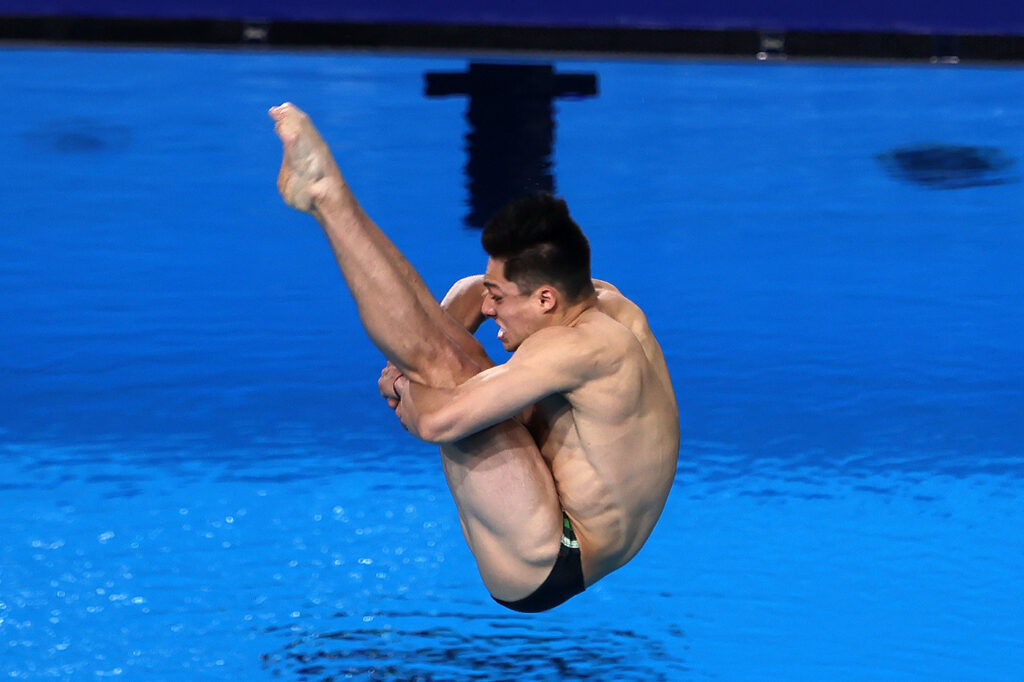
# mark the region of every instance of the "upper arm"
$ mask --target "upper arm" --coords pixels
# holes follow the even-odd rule
[[[483,275],[472,275],[461,279],[453,284],[441,302],[441,308],[472,334],[477,330],[484,319],[481,309],[482,298],[485,291],[483,284]]]

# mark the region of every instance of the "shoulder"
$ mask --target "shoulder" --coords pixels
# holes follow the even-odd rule
[[[544,366],[583,379],[595,378],[616,371],[623,360],[629,356],[636,341],[633,335],[616,320],[596,308],[576,326],[555,326],[539,330],[525,340],[510,360],[510,363]]]
[[[442,301],[442,306],[447,302],[453,299],[470,294],[477,294],[483,291],[483,284],[484,276],[481,274],[464,277],[453,283]]]
[[[595,286],[598,296],[598,305],[599,309],[631,332],[642,342],[650,333],[649,323],[646,315],[640,307],[621,293],[618,289],[608,283],[600,283],[608,286],[598,286],[595,281]]]
[[[586,351],[596,345],[592,335],[586,327],[566,326],[557,325],[538,330],[527,337],[513,355],[513,359],[541,356],[546,357],[569,355],[577,355]]]
[[[601,291],[607,291],[616,293],[620,293],[619,289],[615,286],[609,282],[597,279],[593,279],[592,282],[594,287],[596,291],[600,294]]]

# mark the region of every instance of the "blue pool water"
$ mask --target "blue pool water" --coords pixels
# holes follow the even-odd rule
[[[464,71],[470,58],[268,53],[6,48],[0,52],[0,86],[8,103],[0,136],[6,170],[0,192],[0,677],[7,679],[237,680],[241,679],[1016,680],[1024,673],[1024,238],[1024,102],[1019,69],[562,60],[555,70],[595,74],[598,94],[556,100],[549,173],[593,243],[594,270],[644,307],[666,351],[680,401],[684,438],[676,484],[656,533],[634,561],[563,607],[538,617],[512,614],[492,604],[476,575],[432,448],[409,439],[375,394],[381,359],[366,340],[316,224],[280,204],[274,184],[280,150],[264,111],[284,99],[305,107],[322,128],[361,200],[439,294],[457,277],[483,268],[475,231],[468,230],[467,97],[424,97],[424,73]],[[898,149],[988,149],[994,168],[953,168],[955,190],[923,184],[889,164]]]

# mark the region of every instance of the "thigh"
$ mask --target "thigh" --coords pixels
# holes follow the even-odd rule
[[[519,422],[507,421],[454,444],[444,446],[441,451],[446,477],[458,510],[466,540],[475,557],[484,583],[494,596],[507,601],[520,599],[530,594],[544,581],[555,561],[561,537],[562,513],[552,475],[530,433]]]

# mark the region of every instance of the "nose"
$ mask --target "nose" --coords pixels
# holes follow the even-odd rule
[[[495,314],[495,309],[489,294],[484,294],[481,305],[481,312],[484,316],[489,317],[493,317]]]

